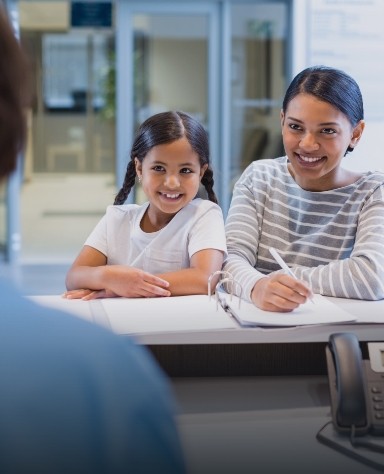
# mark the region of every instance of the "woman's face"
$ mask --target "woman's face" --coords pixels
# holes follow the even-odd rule
[[[285,114],[281,111],[281,119],[283,142],[289,161],[288,167],[291,174],[301,188],[311,191],[322,191],[337,188],[351,183],[345,183],[346,172],[341,167],[341,162],[349,146],[355,147],[359,140],[364,128],[364,122],[360,121],[354,128],[348,118],[340,111],[327,102],[318,99],[310,94],[300,93],[290,101]]]

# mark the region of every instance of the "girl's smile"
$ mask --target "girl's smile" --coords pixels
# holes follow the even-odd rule
[[[184,207],[194,198],[198,192],[201,179],[208,165],[201,166],[198,155],[192,148],[187,139],[184,137],[172,142],[153,147],[141,162],[135,158],[136,174],[142,179],[142,188],[150,203],[142,224],[142,229],[148,232],[152,232],[163,227]]]

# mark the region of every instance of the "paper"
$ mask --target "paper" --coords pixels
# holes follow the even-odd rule
[[[239,328],[237,324],[219,305],[217,310],[215,297],[210,298],[206,295],[185,296],[158,298],[113,298],[100,300],[106,312],[112,331],[121,334],[132,334],[166,332],[182,332],[227,329]]]
[[[289,313],[263,311],[254,305],[243,300],[239,303],[239,298],[224,293],[220,293],[220,297],[223,301],[222,305],[227,305],[231,313],[239,322],[243,326],[265,326],[282,327],[307,325],[328,324],[344,323],[356,321],[357,317],[349,313],[330,301],[327,297],[315,294],[313,300],[314,304],[310,301],[300,306],[296,309]]]

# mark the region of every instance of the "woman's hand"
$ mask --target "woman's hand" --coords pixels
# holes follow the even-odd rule
[[[303,282],[283,273],[273,273],[261,279],[256,283],[252,291],[251,297],[254,304],[261,309],[266,311],[289,312],[306,302],[308,298],[312,298],[312,293],[309,287]]]

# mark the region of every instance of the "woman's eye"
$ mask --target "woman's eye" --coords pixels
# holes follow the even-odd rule
[[[332,135],[330,134],[334,134],[337,132],[333,129],[329,128],[326,128],[322,130],[322,133]]]
[[[180,170],[181,173],[186,174],[192,173],[192,170],[188,168],[184,168]]]
[[[302,130],[300,126],[297,124],[290,124],[288,125],[290,129],[297,131],[298,131]]]
[[[158,165],[156,166],[154,166],[153,169],[154,171],[158,171],[159,172],[164,171],[164,168],[162,166]]]

